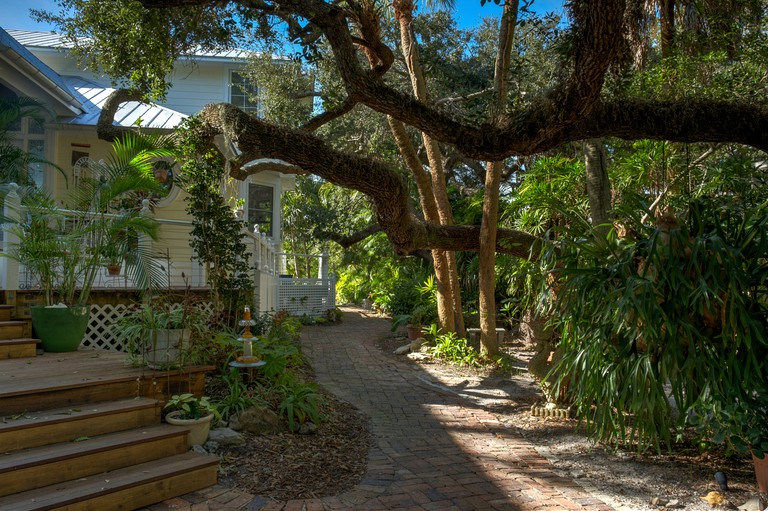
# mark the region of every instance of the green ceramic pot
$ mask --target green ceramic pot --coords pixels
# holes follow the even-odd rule
[[[49,352],[69,352],[76,351],[84,338],[88,324],[90,310],[89,306],[55,307],[34,306],[31,308],[32,324],[35,336],[41,340],[44,351]]]

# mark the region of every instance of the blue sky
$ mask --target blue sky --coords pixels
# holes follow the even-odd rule
[[[47,25],[37,23],[30,18],[29,12],[30,8],[50,10],[57,10],[56,0],[18,0],[13,3],[16,8],[5,7],[1,23],[3,29],[18,29],[48,31],[54,28]]]
[[[5,7],[1,23],[3,28],[47,31],[52,29],[52,27],[34,22],[29,15],[29,8],[52,10],[57,10],[56,0],[18,0],[14,2],[15,8]],[[455,0],[456,9],[459,26],[466,27],[476,25],[483,17],[492,16],[499,16],[501,12],[501,7],[494,4],[492,0],[487,1],[485,5],[481,7],[480,0]],[[537,12],[562,11],[563,0],[535,0],[531,8]]]
[[[499,17],[502,11],[502,6],[494,4],[492,0],[488,0],[482,7],[479,0],[455,0],[456,11],[458,23],[460,27],[470,27],[476,25],[482,18],[490,16]],[[538,13],[554,12],[558,13],[562,13],[563,0],[534,0],[529,9]]]

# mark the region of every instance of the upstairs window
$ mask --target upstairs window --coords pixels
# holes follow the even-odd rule
[[[259,227],[259,231],[265,234],[269,237],[273,237],[273,223],[272,223],[274,204],[273,193],[273,187],[264,185],[250,183],[248,187],[248,222],[251,227],[257,223]]]
[[[257,102],[258,87],[237,71],[230,71],[230,103],[249,113],[258,114],[258,100]]]

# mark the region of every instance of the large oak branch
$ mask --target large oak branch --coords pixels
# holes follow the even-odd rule
[[[768,151],[768,106],[731,101],[697,100],[658,101],[635,99],[626,99],[603,103],[596,106],[593,112],[564,135],[565,141],[582,140],[594,136],[598,137],[611,136],[632,140],[644,138],[680,142],[736,142]]]
[[[257,119],[228,104],[207,105],[200,115],[204,127],[202,135],[210,139],[219,134],[236,143],[243,153],[264,158],[277,158],[338,185],[365,193],[373,202],[377,217],[377,222],[400,254],[410,254],[421,249],[438,249],[475,251],[479,249],[479,226],[442,226],[422,221],[413,214],[407,187],[401,176],[380,161],[338,151],[309,133],[281,128]],[[504,230],[499,232],[498,251],[527,258],[539,239],[522,232]],[[242,161],[232,164],[232,172],[242,176],[247,173]]]
[[[245,8],[307,19],[324,33],[333,50],[337,67],[344,81],[351,103],[360,102],[372,109],[426,132],[434,139],[453,145],[464,155],[478,160],[499,161],[512,155],[526,156],[554,149],[569,141],[614,136],[630,139],[650,138],[677,141],[736,142],[768,151],[768,105],[751,105],[696,99],[668,102],[655,100],[621,99],[600,103],[600,96],[606,71],[615,58],[620,42],[625,6],[624,0],[577,0],[571,2],[573,51],[560,82],[526,106],[510,112],[506,120],[498,125],[478,125],[454,118],[442,109],[419,101],[411,95],[392,88],[382,79],[381,70],[363,67],[347,16],[350,11],[323,0],[232,0]],[[217,3],[210,0],[140,0],[149,8]],[[369,48],[376,48],[377,54],[387,55],[385,46],[368,30]],[[390,62],[385,58],[381,67],[386,69]]]

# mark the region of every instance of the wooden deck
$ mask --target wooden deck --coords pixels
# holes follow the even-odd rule
[[[0,361],[0,417],[24,412],[64,406],[134,397],[148,397],[164,401],[171,395],[184,392],[191,392],[199,395],[203,394],[205,373],[214,369],[209,366],[186,367],[182,369],[162,371],[133,367],[128,364],[126,355],[119,352],[83,348],[71,353],[47,353],[31,358],[8,359]]]
[[[216,484],[218,456],[188,452],[187,429],[161,423],[161,408],[171,394],[189,392],[202,396],[206,373],[214,368],[209,366],[160,371],[130,366],[124,353],[82,348],[73,353],[41,353],[34,349],[26,358],[0,358],[0,469],[0,509],[10,511],[92,511],[96,509],[137,509]],[[20,356],[8,346],[0,346],[8,357]],[[17,339],[18,343],[35,347],[36,340]]]

